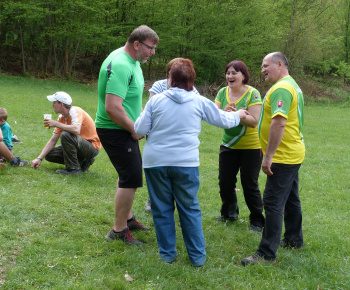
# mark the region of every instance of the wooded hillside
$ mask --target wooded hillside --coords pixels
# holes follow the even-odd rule
[[[174,57],[188,57],[194,62],[197,74],[196,84],[219,84],[224,81],[223,71],[227,63],[235,58],[246,62],[254,80],[259,80],[262,57],[269,52],[280,50],[287,55],[293,74],[311,73],[323,76],[332,74],[342,77],[346,80],[350,75],[349,55],[350,47],[350,0],[188,0],[30,0],[26,1],[10,0],[2,0],[0,4],[0,71],[29,74],[38,77],[45,78],[53,75],[74,78],[96,79],[102,61],[113,50],[124,45],[129,34],[138,25],[147,24],[159,34],[160,41],[155,54],[143,67],[145,79],[153,79],[164,77],[166,63]]]

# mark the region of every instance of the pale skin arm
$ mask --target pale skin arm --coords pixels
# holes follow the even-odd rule
[[[58,134],[54,134],[47,143],[38,157],[32,161],[32,163],[31,168],[38,169],[42,162],[39,158],[43,159],[44,159],[47,154],[54,148],[58,141],[60,137],[60,135]]]
[[[254,128],[257,126],[259,119],[261,107],[261,105],[254,105],[247,108],[247,110],[250,115],[247,115],[245,119],[243,120],[241,120],[241,124],[248,127]]]
[[[229,112],[233,112],[231,111],[237,112],[240,118],[240,123],[243,123],[242,120],[246,120],[246,118],[250,116],[250,112],[247,110],[241,109],[237,111],[236,109],[236,105],[233,103],[229,104],[231,105],[226,105],[225,110],[223,111]],[[216,102],[215,101],[215,105],[216,105],[218,109],[221,109],[221,104]]]
[[[120,97],[116,95],[112,94],[106,94],[105,105],[106,111],[112,121],[125,129],[130,132],[132,137],[134,140],[138,140],[144,138],[144,136],[141,136],[137,135],[134,129],[134,123],[128,116],[125,110],[122,105],[123,99]]]
[[[273,175],[273,174],[272,170],[271,172],[272,158],[281,142],[284,132],[287,119],[279,115],[277,115],[272,119],[269,131],[269,135],[268,142],[265,155],[262,162],[262,169],[265,174],[269,176]]]
[[[230,112],[232,111],[236,111],[236,104],[234,103],[229,104],[231,105],[226,105],[224,109],[224,111]],[[221,104],[216,102],[215,103],[219,110],[220,108],[221,110]]]

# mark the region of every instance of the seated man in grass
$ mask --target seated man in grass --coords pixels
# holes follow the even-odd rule
[[[58,120],[44,119],[44,125],[50,127],[55,127],[53,135],[37,158],[32,161],[32,168],[37,169],[41,164],[43,158],[50,162],[64,164],[67,168],[56,170],[56,173],[66,175],[78,175],[87,170],[94,161],[101,147],[101,143],[97,134],[94,122],[90,116],[83,109],[71,105],[72,101],[71,97],[66,92],[56,92],[55,94],[47,96],[47,99],[52,102],[55,113],[60,113]],[[60,138],[61,140],[61,145],[54,147]]]
[[[10,162],[11,166],[20,166],[20,167],[28,165],[28,161],[22,160],[18,157],[15,157],[5,144],[3,140],[4,140],[3,134],[1,128],[0,129],[0,154],[6,161]],[[2,163],[0,163],[0,169],[2,169],[6,168],[6,164]]]

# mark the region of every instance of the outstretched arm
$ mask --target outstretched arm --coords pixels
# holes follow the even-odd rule
[[[60,135],[55,133],[47,143],[38,157],[32,161],[32,163],[31,168],[36,169],[41,165],[42,161],[45,157],[55,146],[60,137]]]

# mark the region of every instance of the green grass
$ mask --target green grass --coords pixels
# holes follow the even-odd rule
[[[302,203],[305,245],[303,250],[297,251],[278,249],[277,265],[258,265],[251,267],[241,267],[240,260],[256,250],[262,234],[249,232],[248,211],[243,199],[242,190],[238,192],[240,211],[239,222],[224,224],[213,221],[219,215],[220,201],[218,190],[218,155],[222,130],[203,123],[200,150],[201,164],[200,168],[201,186],[198,193],[202,211],[204,232],[206,239],[207,261],[203,268],[193,268],[190,264],[177,221],[177,242],[178,256],[174,263],[169,265],[160,261],[156,239],[154,231],[136,233],[135,237],[146,243],[145,247],[129,247],[119,242],[108,243],[103,240],[113,223],[113,203],[117,175],[103,150],[87,173],[80,176],[60,177],[53,172],[60,166],[44,161],[39,169],[9,167],[0,171],[0,284],[5,289],[32,289],[36,288],[65,289],[290,289],[349,289],[350,281],[350,232],[349,219],[350,189],[349,124],[350,120],[347,105],[319,105],[313,102],[305,110],[305,125],[304,134],[307,150],[306,159],[300,171],[300,194]],[[43,127],[43,113],[54,113],[50,103],[45,96],[61,89],[72,95],[74,105],[82,106],[94,119],[97,100],[96,88],[71,82],[45,81],[0,75],[0,107],[6,107],[9,114],[8,122],[23,144],[15,144],[13,150],[15,155],[30,161],[37,157],[53,132]],[[138,219],[147,225],[153,226],[152,216],[144,212],[144,205],[147,198],[146,186],[137,191],[133,209]],[[266,178],[261,173],[260,185],[262,192]],[[127,282],[124,277],[126,270],[134,282]]]

